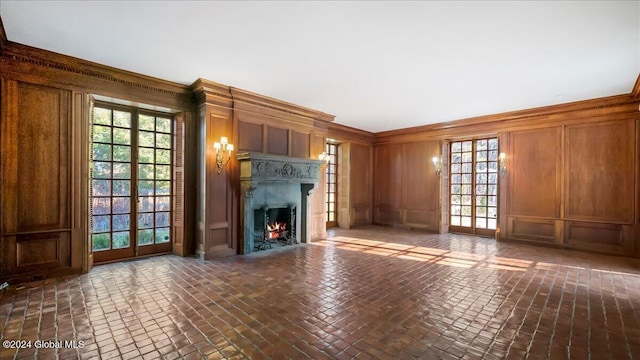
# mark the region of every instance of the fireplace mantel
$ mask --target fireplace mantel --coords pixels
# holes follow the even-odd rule
[[[259,153],[244,152],[235,154],[240,164],[240,206],[241,238],[240,248],[243,254],[254,252],[254,210],[259,209],[286,207],[298,208],[299,214],[295,227],[297,229],[295,242],[308,242],[311,238],[311,213],[309,197],[312,191],[318,184],[320,180],[320,170],[324,161]]]
[[[240,163],[240,180],[245,181],[249,180],[253,182],[277,181],[284,182],[309,183],[317,183],[319,180],[319,168],[325,163],[322,161],[302,158],[298,158],[260,153],[255,153],[246,152],[235,155]]]

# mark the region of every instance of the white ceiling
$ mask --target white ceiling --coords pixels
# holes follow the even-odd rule
[[[0,12],[9,40],[123,69],[185,84],[203,78],[287,101],[335,115],[337,123],[375,132],[625,93],[629,93],[640,71],[640,1],[531,2],[497,1],[440,2],[328,1],[235,2],[217,1],[23,1],[1,0]]]

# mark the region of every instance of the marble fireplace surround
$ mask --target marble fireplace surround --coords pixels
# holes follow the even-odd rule
[[[246,152],[235,154],[240,164],[240,187],[241,191],[240,208],[240,219],[241,231],[240,248],[243,254],[254,252],[254,214],[256,209],[283,208],[291,206],[296,208],[296,242],[308,242],[311,238],[311,204],[308,198],[320,180],[320,167],[325,163],[319,160],[282,156],[260,153]]]

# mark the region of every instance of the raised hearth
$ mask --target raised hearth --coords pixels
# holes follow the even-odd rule
[[[240,203],[241,233],[240,246],[243,254],[247,254],[267,247],[257,243],[265,239],[273,239],[273,230],[269,231],[268,227],[274,227],[273,222],[255,218],[260,217],[270,218],[274,209],[285,209],[289,212],[286,219],[290,219],[286,229],[279,232],[277,236],[290,244],[309,241],[311,237],[311,216],[309,196],[320,180],[319,173],[323,161],[258,153],[240,153],[236,156],[240,163],[240,174],[241,196]]]

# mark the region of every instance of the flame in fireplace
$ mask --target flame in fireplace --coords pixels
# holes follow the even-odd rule
[[[267,225],[267,229],[269,233],[269,236],[268,234],[269,239],[277,239],[283,236],[283,232],[286,231],[286,223],[282,222],[276,222]]]

